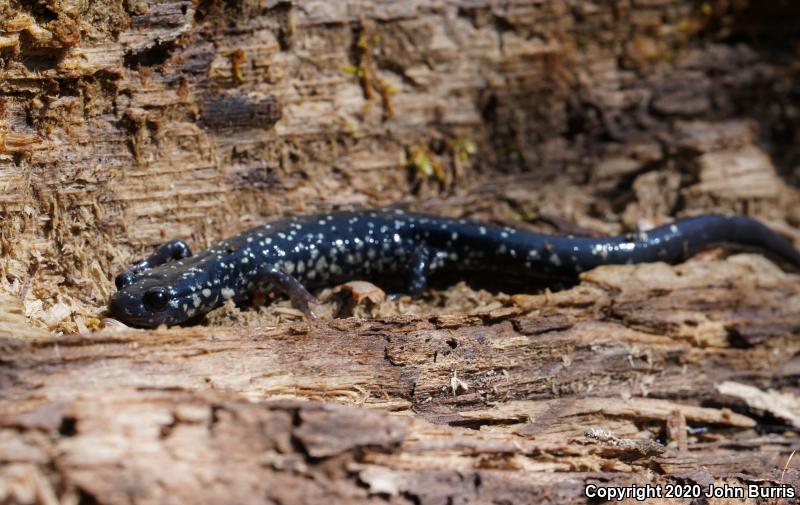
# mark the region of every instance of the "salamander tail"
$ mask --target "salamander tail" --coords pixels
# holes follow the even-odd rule
[[[705,215],[677,221],[672,224],[657,228],[649,233],[652,237],[660,237],[662,244],[666,244],[674,261],[682,261],[699,251],[711,246],[728,245],[755,249],[781,262],[800,270],[800,253],[791,242],[757,220],[744,216]]]

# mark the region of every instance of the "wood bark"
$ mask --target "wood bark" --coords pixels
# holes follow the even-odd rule
[[[796,438],[782,431],[799,427],[794,383],[798,372],[797,312],[800,307],[800,282],[757,255],[741,255],[722,260],[698,260],[676,267],[646,265],[606,267],[590,272],[579,286],[559,293],[515,296],[506,307],[463,314],[369,320],[352,319],[284,324],[274,327],[191,328],[139,331],[111,328],[86,336],[66,336],[26,342],[7,337],[2,340],[2,422],[3,498],[9,501],[47,501],[42,496],[97,503],[149,503],[224,502],[315,503],[322,499],[336,503],[579,503],[586,483],[617,485],[677,482],[732,484],[796,483],[797,471],[782,472],[788,454],[797,447]]]
[[[578,285],[556,292],[531,286],[508,295],[460,286],[433,290],[420,300],[346,302],[348,289],[321,293],[320,321],[304,322],[284,301],[257,311],[225,306],[199,326],[141,331],[102,321],[114,274],[167,238],[186,238],[195,248],[280,215],[335,208],[396,205],[454,216],[471,216],[540,231],[596,235],[623,232],[702,212],[742,212],[758,217],[800,245],[798,82],[797,6],[778,0],[761,2],[458,0],[403,1],[0,1],[0,503],[584,503],[586,484],[798,485],[800,474],[790,456],[799,446],[800,278],[758,255],[711,252],[681,265],[607,266],[584,274]]]

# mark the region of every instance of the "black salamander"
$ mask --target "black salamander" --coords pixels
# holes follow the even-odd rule
[[[680,262],[702,249],[715,245],[730,244],[755,247],[800,269],[800,253],[792,244],[759,222],[743,216],[707,215],[680,220],[648,231],[608,238],[567,237],[533,233],[461,219],[455,219],[391,210],[336,212],[286,219],[260,226],[218,243],[194,256],[183,241],[172,241],[158,248],[151,256],[116,276],[117,291],[109,305],[111,314],[124,323],[141,327],[184,323],[222,305],[228,298],[241,303],[257,289],[282,290],[308,318],[314,317],[309,305],[317,301],[308,290],[352,279],[383,279],[393,276],[405,276],[410,294],[420,294],[426,287],[429,274],[446,270],[460,275],[478,271],[519,277],[547,275],[569,278],[600,265],[662,261],[670,263]]]

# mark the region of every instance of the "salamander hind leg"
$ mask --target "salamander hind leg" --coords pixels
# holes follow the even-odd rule
[[[274,265],[270,264],[260,266],[256,278],[256,282],[261,283],[271,283],[281,291],[288,295],[294,307],[299,310],[310,320],[316,319],[316,316],[310,308],[310,304],[320,304],[319,300],[310,293],[298,280]]]
[[[152,254],[143,260],[133,264],[126,270],[120,273],[115,279],[116,288],[121,289],[135,282],[137,273],[140,273],[160,265],[192,256],[192,253],[188,245],[182,240],[174,240],[164,244],[156,249]]]

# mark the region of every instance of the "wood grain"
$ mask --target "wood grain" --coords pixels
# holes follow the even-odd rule
[[[786,418],[786,398],[796,398],[798,335],[796,316],[800,292],[798,276],[784,273],[759,256],[742,255],[723,260],[697,260],[675,267],[660,265],[605,267],[586,274],[580,286],[555,294],[519,297],[508,308],[472,314],[377,320],[342,319],[261,327],[192,328],[134,331],[111,328],[83,337],[70,335],[34,343],[4,336],[0,369],[2,436],[9,444],[0,454],[10,475],[24,475],[30,490],[55,487],[65,496],[89,496],[101,503],[124,503],[133,492],[142,503],[219,502],[256,495],[272,501],[313,502],[324,492],[336,503],[405,502],[440,503],[444,500],[577,503],[587,482],[618,484],[681,482],[697,471],[717,482],[734,474],[737,484],[778,480],[787,454],[798,447],[794,437],[768,433],[776,418]],[[762,338],[755,342],[739,340],[755,325]],[[675,433],[675,416],[683,418],[681,432]],[[798,473],[791,469],[784,478],[793,483]],[[771,306],[771,310],[749,310],[747,306]]]
[[[463,285],[428,292],[421,300],[387,300],[350,308],[357,317],[335,318],[345,302],[323,296],[320,321],[304,322],[282,302],[258,311],[224,307],[199,326],[138,332],[102,320],[116,272],[166,239],[185,238],[194,249],[279,215],[336,208],[393,205],[555,233],[601,235],[643,229],[702,212],[740,212],[759,218],[800,245],[800,137],[796,107],[798,11],[794,2],[643,0],[616,2],[510,0],[294,1],[149,0],[97,2],[0,0],[0,504],[322,503],[473,504],[585,503],[586,484],[798,484],[797,450],[800,279],[759,256],[709,252],[682,265],[615,266],[586,272],[577,286],[559,291],[524,286],[509,294],[476,291]]]

